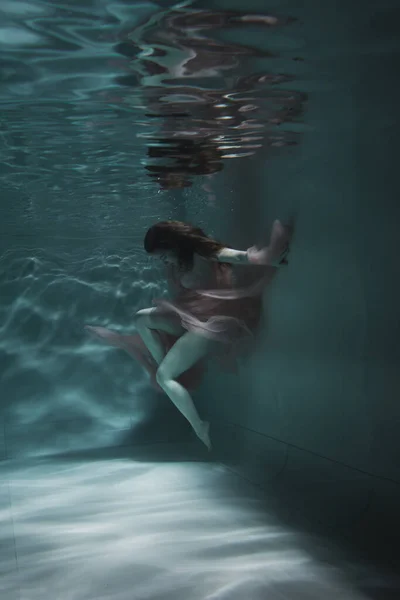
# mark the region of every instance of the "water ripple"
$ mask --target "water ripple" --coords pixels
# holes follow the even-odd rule
[[[133,330],[133,314],[138,309],[151,304],[153,298],[165,294],[162,283],[154,283],[155,265],[133,251],[128,255],[110,254],[101,249],[84,259],[72,254],[28,247],[16,250],[11,248],[0,257],[0,284],[2,292],[0,311],[0,352],[2,356],[2,408],[7,410],[8,418],[21,424],[34,424],[50,418],[56,414],[64,420],[84,415],[90,416],[103,427],[113,418],[112,413],[118,412],[116,393],[120,398],[122,414],[129,423],[130,413],[140,416],[140,389],[149,383],[140,368],[131,360],[114,351],[109,359],[110,349],[95,342],[84,333],[84,324],[97,324],[127,331]],[[108,381],[106,385],[97,382],[99,368]],[[114,401],[104,406],[104,396],[107,392]]]
[[[292,27],[297,21],[291,17],[266,13],[248,14],[244,11],[200,9],[194,1],[179,4],[146,2],[131,5],[102,1],[81,3],[67,6],[58,1],[36,2],[2,1],[0,8],[0,103],[2,110],[0,121],[0,180],[13,189],[34,185],[33,189],[56,190],[72,186],[90,195],[98,194],[106,179],[109,192],[130,193],[139,178],[142,191],[146,186],[143,176],[157,181],[163,190],[190,186],[194,177],[211,175],[220,171],[226,159],[251,157],[258,152],[298,143],[306,94],[291,88],[297,70],[292,60],[301,46]],[[132,165],[141,165],[142,174],[136,166],[131,182]],[[286,64],[287,72],[279,70]]]

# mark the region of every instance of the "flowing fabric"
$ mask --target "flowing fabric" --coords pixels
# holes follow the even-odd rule
[[[149,375],[152,385],[160,392],[164,393],[156,381],[157,364],[142,340],[139,334],[120,334],[112,330],[103,327],[91,326],[84,327],[89,333],[113,346],[124,350],[133,358],[142,365]],[[177,380],[187,389],[191,390],[195,389],[199,384],[202,378],[204,370],[204,363],[200,361],[182,374]],[[178,337],[163,332],[157,331],[166,353],[175,343]]]
[[[249,347],[248,343],[253,339],[258,327],[262,310],[262,297],[264,289],[271,281],[276,271],[273,264],[278,262],[290,239],[290,230],[275,220],[268,247],[260,250],[249,248],[248,259],[254,266],[242,266],[242,273],[246,276],[241,280],[234,272],[231,265],[215,261],[211,263],[211,275],[208,285],[193,289],[185,288],[181,283],[178,272],[173,270],[170,275],[177,292],[173,300],[159,299],[154,301],[157,313],[167,319],[178,320],[184,329],[206,337],[218,343],[212,345],[212,352],[222,368],[236,372],[238,356]],[[138,334],[130,335],[123,335],[101,327],[85,326],[90,333],[112,345],[126,351],[146,369],[155,387],[160,389],[156,381],[157,365]],[[188,389],[193,390],[199,385],[204,369],[204,361],[200,361],[180,376],[177,380]],[[166,355],[178,338],[159,330],[154,330],[158,334]]]
[[[262,295],[265,288],[271,281],[276,271],[276,265],[289,243],[291,230],[275,220],[272,230],[269,245],[260,250],[254,247],[247,249],[248,261],[254,265],[255,269],[250,266],[241,266],[243,283],[236,268],[236,276],[230,264],[212,261],[212,274],[207,288],[190,289],[183,287],[176,272],[172,274],[177,291],[177,297],[173,300],[160,299],[154,302],[160,312],[167,316],[177,316],[184,328],[222,343],[231,347],[241,343],[245,338],[253,336],[259,324],[262,307]],[[219,348],[223,352],[230,351],[225,348]]]

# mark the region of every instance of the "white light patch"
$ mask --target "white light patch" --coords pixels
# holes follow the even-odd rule
[[[39,44],[43,41],[41,37],[31,32],[21,28],[15,27],[5,27],[0,29],[0,44],[8,45],[13,46],[30,46]]]

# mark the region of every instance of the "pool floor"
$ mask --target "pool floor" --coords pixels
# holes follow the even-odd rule
[[[190,600],[364,600],[374,597],[367,592],[368,585],[377,585],[370,572],[368,583],[360,573],[355,577],[355,566],[339,567],[326,558],[326,551],[320,541],[308,539],[284,526],[262,508],[256,491],[241,478],[222,465],[184,458],[183,450],[169,444],[142,447],[133,454],[123,449],[106,450],[70,455],[2,461],[0,468],[0,594],[1,600]],[[384,598],[391,598],[387,589]]]

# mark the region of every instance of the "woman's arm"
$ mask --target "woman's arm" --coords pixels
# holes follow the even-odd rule
[[[227,247],[223,248],[215,255],[215,259],[224,263],[248,265],[260,265],[277,267],[283,264],[287,264],[287,255],[289,251],[290,233],[290,229],[284,226],[280,221],[276,220],[273,225],[270,241],[268,246],[262,248],[258,248],[254,246],[249,248],[245,251],[232,249]]]
[[[284,250],[277,256],[273,256],[269,247],[262,248],[250,247],[247,251],[237,250],[230,248],[224,248],[216,254],[216,259],[219,262],[237,265],[260,265],[276,267],[287,263],[286,259],[288,252],[288,246],[286,246]]]
[[[230,248],[225,247],[217,253],[215,258],[219,262],[233,264],[246,264],[250,263],[247,251],[237,250]]]

